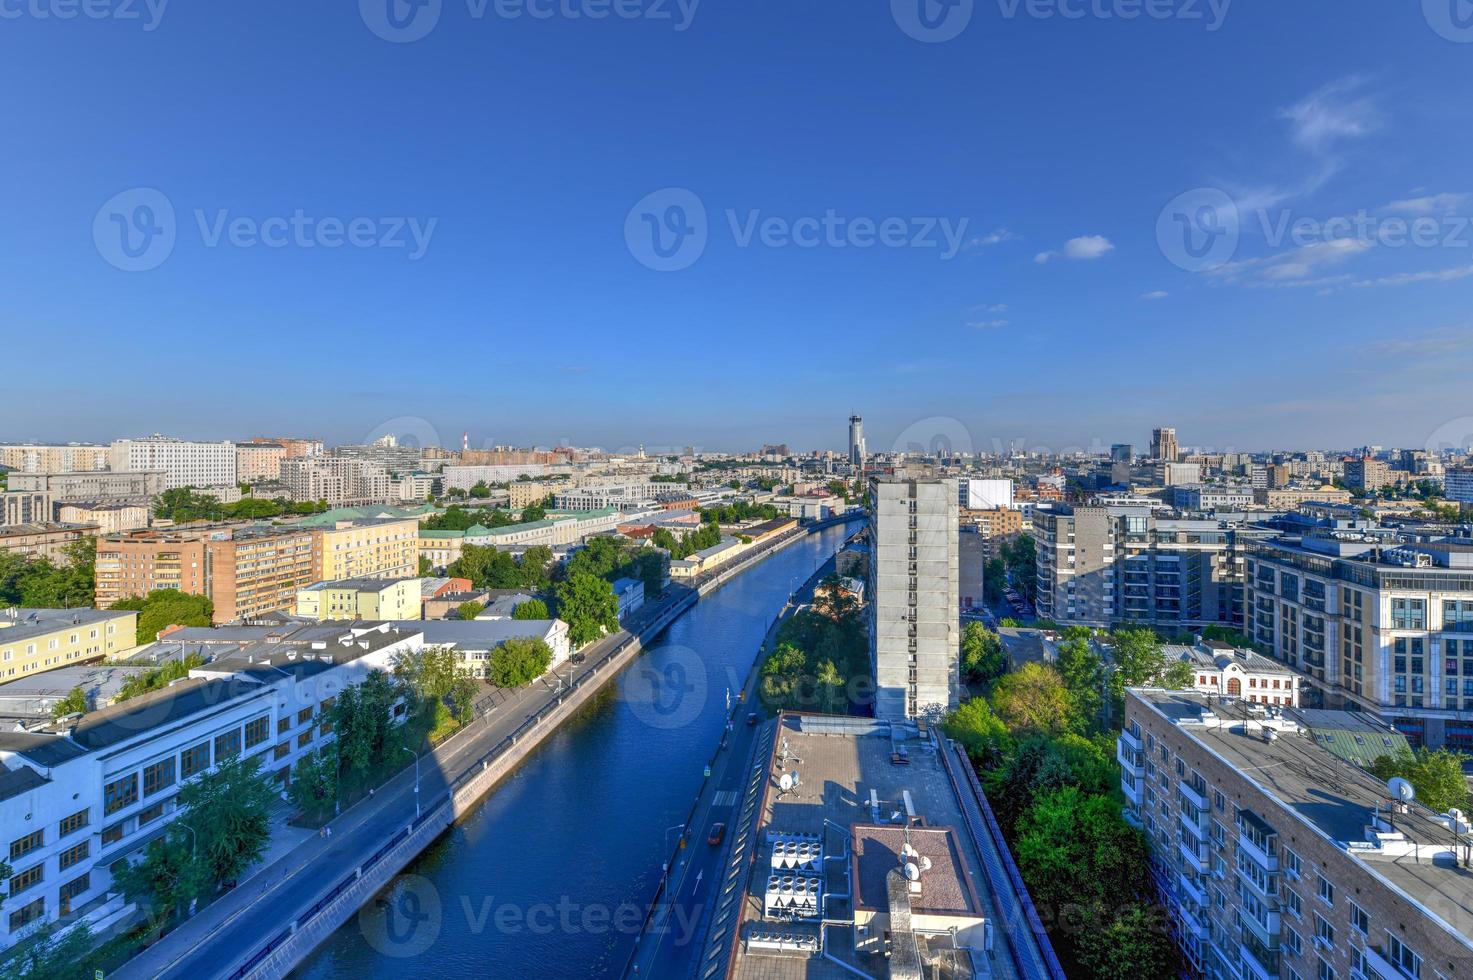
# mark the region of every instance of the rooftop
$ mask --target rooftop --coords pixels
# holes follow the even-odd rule
[[[51,609],[12,608],[7,610],[0,610],[0,646],[78,626],[87,626],[137,616],[135,611],[98,610],[89,608]],[[130,641],[126,646],[134,645]]]

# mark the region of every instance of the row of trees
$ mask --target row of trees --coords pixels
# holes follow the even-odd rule
[[[210,495],[200,493],[189,487],[165,490],[153,500],[153,513],[155,518],[180,523],[229,520],[266,520],[289,515],[309,515],[324,512],[330,508],[326,499],[313,502],[294,502],[282,497],[272,499],[249,497],[227,504]]]
[[[772,504],[757,504],[739,500],[727,504],[701,508],[701,514],[703,521],[722,524],[730,524],[756,520],[772,520],[789,515]]]
[[[1109,718],[1120,716],[1106,707],[1123,696],[1125,686],[1152,683],[1173,686],[1190,685],[1190,677],[1164,655],[1159,638],[1149,630],[1120,630],[1104,639],[1113,663],[1109,668],[1091,643],[1091,631],[1076,627],[1065,631],[1056,665],[1029,663],[990,682],[990,694],[967,701],[944,722],[946,732],[968,750],[1033,897],[1069,973],[1096,976],[1167,976],[1176,972],[1177,956],[1150,883],[1147,843],[1141,833],[1124,821]],[[979,632],[964,632],[964,664],[969,639],[983,676],[997,661]]]
[[[821,612],[818,608],[797,612],[778,629],[775,647],[760,667],[760,696],[770,708],[815,711],[840,714],[871,701],[873,694],[866,634],[857,599],[840,587],[837,576],[828,576],[819,585],[826,598]]]
[[[421,523],[422,530],[465,531],[474,526],[478,525],[489,528],[497,528],[518,523],[518,519],[511,511],[501,508],[469,508],[453,505],[424,519]]]
[[[546,591],[550,586],[554,569],[553,551],[545,546],[537,546],[527,549],[520,558],[492,546],[464,545],[461,557],[447,568],[447,575],[470,579],[475,587],[497,589],[523,589],[534,592]]]
[[[720,543],[722,537],[719,525],[712,523],[703,523],[698,529],[687,532],[678,538],[667,528],[662,527],[655,530],[652,540],[655,545],[666,550],[673,559],[685,559],[698,552],[715,546]]]
[[[138,612],[136,640],[139,645],[154,642],[159,632],[172,625],[191,627],[209,627],[213,620],[213,602],[206,596],[188,594],[172,589],[152,591],[145,596],[128,597],[117,601],[109,608],[117,610],[129,610]]]

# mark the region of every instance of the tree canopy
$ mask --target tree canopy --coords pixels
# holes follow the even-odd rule
[[[208,627],[212,623],[213,603],[207,596],[193,595],[170,589],[153,591],[146,596],[125,598],[113,603],[111,609],[138,611],[137,644],[153,643],[159,632],[172,625],[191,627]]]
[[[1469,811],[1469,794],[1462,767],[1463,756],[1444,749],[1434,751],[1423,748],[1410,754],[1384,755],[1376,759],[1370,770],[1376,777],[1384,780],[1399,776],[1408,780],[1414,788],[1417,801],[1437,812],[1444,813],[1453,808]]]
[[[537,638],[513,638],[505,642],[493,651],[489,662],[487,679],[496,686],[506,689],[521,687],[546,673],[551,664],[552,652],[546,642]]]

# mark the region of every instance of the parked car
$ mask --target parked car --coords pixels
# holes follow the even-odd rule
[[[756,712],[752,712],[747,715],[747,719],[746,723],[749,727],[757,725],[758,717]]]
[[[708,839],[708,844],[712,846],[718,846],[723,842],[726,829],[726,824],[723,822],[717,822],[712,825]]]

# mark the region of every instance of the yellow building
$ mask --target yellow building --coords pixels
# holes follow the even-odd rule
[[[320,621],[337,620],[417,620],[421,618],[421,580],[417,578],[390,580],[370,578],[316,583],[299,590],[297,596],[296,615]]]
[[[127,653],[137,646],[137,612],[78,608],[74,609],[13,609],[0,611],[0,682],[56,668],[97,661]]]
[[[338,521],[333,527],[313,528],[314,545],[313,550],[314,576],[317,581],[334,581],[359,578],[408,578],[418,574],[419,524],[413,517]]]

